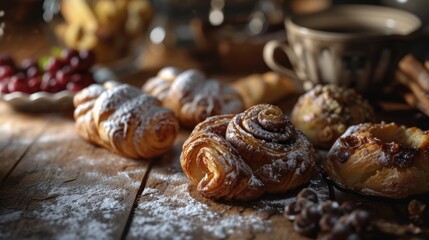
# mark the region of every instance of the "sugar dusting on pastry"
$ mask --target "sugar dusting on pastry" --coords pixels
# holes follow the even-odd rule
[[[254,200],[266,192],[273,193],[285,192],[309,181],[315,166],[314,159],[314,150],[311,144],[301,132],[295,130],[293,126],[281,110],[273,105],[262,104],[253,107],[238,115],[227,115],[208,118],[197,126],[184,144],[181,159],[181,164],[184,172],[198,188],[201,194],[209,198],[219,199]],[[215,184],[207,185],[206,181],[209,176],[216,176]],[[204,150],[208,148],[217,150],[218,155],[209,154]],[[207,161],[196,164],[201,156]],[[257,118],[261,112],[268,116]],[[273,119],[274,123],[270,124],[269,120]],[[203,181],[204,189],[200,186]],[[258,123],[262,119],[263,123]],[[201,177],[205,174],[205,178]]]
[[[244,104],[240,95],[232,88],[224,85],[217,80],[213,79],[209,79],[201,71],[194,69],[183,71],[176,68],[169,67],[161,69],[157,76],[148,80],[142,87],[143,91],[148,94],[156,97],[162,101],[163,105],[173,110],[179,118],[181,124],[189,128],[193,128],[208,117],[223,114],[239,113],[244,110]]]
[[[145,94],[138,89],[129,85],[123,84],[100,92],[100,87],[81,91],[75,97],[76,110],[74,115],[76,120],[77,131],[83,138],[94,143],[102,146],[122,155],[135,158],[148,158],[158,156],[167,151],[173,144],[179,128],[177,119],[172,111],[162,107],[159,100],[151,96]],[[85,101],[91,102],[87,107]]]

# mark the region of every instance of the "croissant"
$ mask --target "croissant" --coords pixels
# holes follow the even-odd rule
[[[241,78],[232,84],[232,87],[242,96],[246,109],[254,105],[264,103],[273,103],[295,92],[298,92],[299,90],[291,79],[276,73],[272,72],[267,72],[263,74],[254,74]]]
[[[292,189],[309,181],[315,165],[314,161],[315,157],[314,148],[304,135],[295,129],[285,114],[277,106],[262,104],[251,107],[244,112],[237,115],[225,115],[210,117],[196,126],[189,138],[185,141],[180,159],[182,168],[185,174],[197,188],[202,195],[208,198],[248,201],[256,199],[265,193],[280,193]]]
[[[139,158],[149,158],[158,156],[170,149],[177,135],[179,127],[179,123],[172,111],[161,106],[161,102],[157,99],[145,94],[137,88],[124,84],[107,89],[99,85],[92,85],[84,89],[76,94],[73,100],[75,108],[74,115],[76,122],[76,131],[80,136],[88,141],[101,146],[126,157]]]
[[[176,68],[168,67],[161,70],[156,77],[150,79],[144,84],[142,88],[145,93],[156,97],[162,101],[164,106],[174,110],[182,125],[189,128],[193,128],[208,117],[218,115],[225,114],[238,113],[244,110],[244,103],[239,94],[233,89],[227,86],[222,85],[219,81],[206,79],[205,75],[201,72],[197,70],[192,70],[182,71]]]

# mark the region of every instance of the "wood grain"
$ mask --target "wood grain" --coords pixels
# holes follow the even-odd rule
[[[0,131],[1,135],[0,142],[0,186],[2,182],[20,161],[25,154],[47,126],[47,124],[42,118],[32,115],[14,112],[13,110],[4,104],[0,104]]]
[[[12,172],[3,182],[0,188],[0,238],[18,239],[25,238],[59,238],[84,239],[92,238],[117,239],[121,236],[131,211],[138,190],[147,171],[148,161],[127,159],[111,153],[104,149],[96,147],[80,139],[74,132],[74,123],[72,119],[59,116],[45,119],[40,126],[34,122],[32,128],[39,129],[47,126],[38,139],[30,145],[19,163]],[[18,136],[19,141],[33,141],[30,137]],[[15,136],[20,132],[13,128],[10,135]]]
[[[182,239],[290,239],[306,239],[294,232],[289,221],[284,218],[282,214],[286,204],[295,198],[296,191],[290,192],[286,194],[268,195],[257,201],[249,203],[215,201],[206,199],[196,192],[195,187],[190,185],[190,182],[183,173],[179,161],[181,147],[189,132],[182,132],[176,143],[171,156],[166,156],[155,163],[151,170],[149,178],[136,210],[127,239],[169,239],[173,238]],[[321,199],[328,199],[328,189],[321,179],[316,176],[309,186],[317,189]]]

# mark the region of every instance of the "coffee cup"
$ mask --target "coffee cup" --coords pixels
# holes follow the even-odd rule
[[[303,82],[303,89],[307,90],[318,84],[336,84],[342,86],[354,88],[361,93],[366,93],[375,91],[386,84],[400,58],[405,52],[407,41],[418,32],[422,25],[420,19],[413,14],[405,11],[387,7],[368,5],[338,5],[321,12],[291,17],[285,20],[285,26],[288,39],[287,43],[274,40],[268,42],[264,47],[263,55],[265,63],[273,70]],[[286,54],[292,67],[286,67],[287,63],[280,62],[273,57],[276,50],[281,50]]]

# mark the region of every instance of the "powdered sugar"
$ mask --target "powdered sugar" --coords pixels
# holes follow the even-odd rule
[[[269,227],[270,221],[265,219],[256,210],[254,214],[243,214],[244,207],[232,206],[222,204],[196,196],[190,196],[193,192],[188,187],[188,181],[182,172],[169,175],[159,174],[152,171],[150,179],[157,179],[155,181],[167,184],[164,190],[159,185],[154,183],[154,187],[150,182],[143,192],[141,200],[136,211],[134,220],[130,230],[129,237],[139,239],[190,239],[201,238],[203,233],[205,238],[225,238],[233,234],[242,234],[252,232],[262,232],[269,231]],[[225,209],[230,209],[230,211],[225,212]]]
[[[4,239],[42,236],[57,239],[107,239],[118,238],[122,232],[122,228],[129,214],[133,198],[129,196],[140,186],[140,180],[131,178],[130,175],[140,173],[145,169],[137,168],[107,174],[96,170],[91,170],[93,165],[99,165],[101,161],[110,161],[106,159],[89,159],[79,157],[75,161],[88,167],[87,172],[76,172],[76,176],[72,176],[62,167],[48,166],[47,172],[54,174],[51,178],[56,180],[44,182],[32,183],[33,186],[21,187],[18,191],[23,193],[28,200],[27,209],[16,208],[12,202],[8,201],[4,209],[0,209],[0,238]],[[38,153],[34,158],[38,159],[48,157]],[[30,193],[25,192],[26,188],[33,188]],[[24,229],[25,225],[33,227]],[[124,184],[125,188],[117,187]]]

